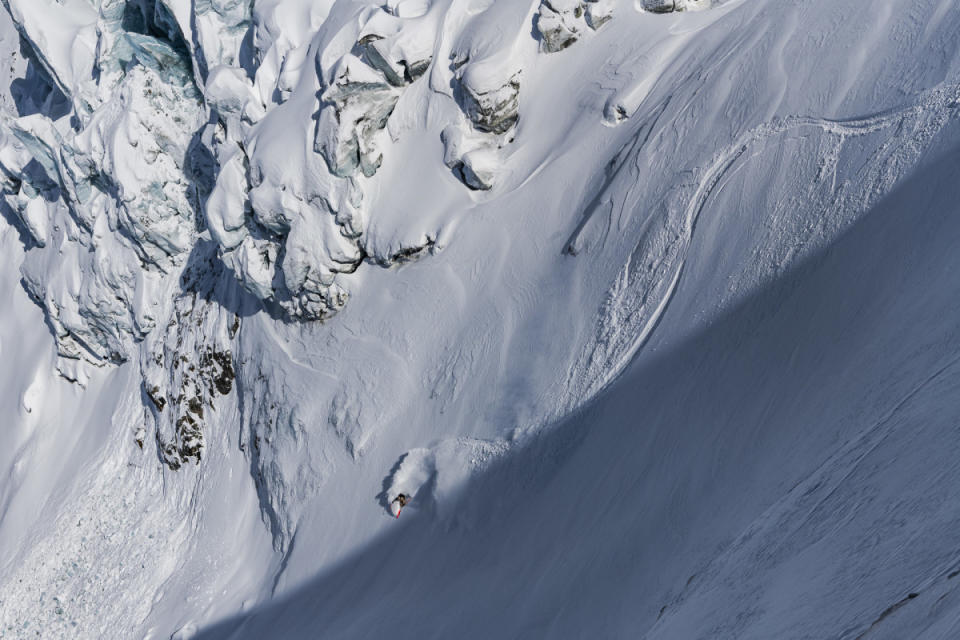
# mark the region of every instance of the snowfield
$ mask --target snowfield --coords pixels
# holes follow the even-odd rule
[[[951,0],[527,0],[252,0],[0,0],[0,214],[0,390],[0,638],[735,638],[953,638],[960,635],[960,252],[960,8]],[[402,491],[412,500],[395,519],[390,502]]]

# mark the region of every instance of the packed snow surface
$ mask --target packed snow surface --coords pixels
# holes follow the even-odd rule
[[[0,0],[0,281],[0,411],[0,638],[374,638],[378,637],[953,638],[960,634],[960,215],[960,8],[951,0],[386,0]],[[398,519],[390,503],[401,492],[412,497]]]

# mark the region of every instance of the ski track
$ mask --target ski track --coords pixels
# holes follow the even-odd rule
[[[607,375],[594,382],[583,395],[583,399],[593,397],[617,378],[640,349],[646,344],[666,312],[678,289],[699,219],[711,197],[737,163],[751,147],[770,138],[798,129],[815,128],[837,137],[833,158],[837,156],[846,139],[865,135],[902,124],[911,117],[932,117],[943,112],[956,110],[960,103],[960,85],[951,85],[930,90],[916,104],[843,120],[811,116],[790,116],[761,124],[740,135],[737,140],[718,156],[703,174],[684,214],[683,242],[678,252],[677,264],[665,294],[648,318],[619,327],[614,324],[617,335],[636,335],[606,369]],[[611,298],[621,297],[624,286],[619,280],[610,291]],[[631,158],[643,148],[634,144],[645,131],[642,127],[631,145]],[[589,220],[588,216],[579,225],[568,243],[570,247]],[[625,284],[631,266],[629,258],[620,273]],[[886,140],[870,160],[890,147],[892,140]],[[614,173],[604,184],[602,194],[622,168],[618,166]],[[581,364],[571,372],[570,378],[583,376]],[[607,349],[610,345],[599,339],[593,353],[599,348]],[[604,326],[611,319],[601,317],[597,326]],[[653,125],[642,140],[650,140]],[[898,140],[902,144],[913,143],[914,139]],[[598,195],[596,201],[600,201],[602,196]],[[622,207],[629,198],[624,198]]]
[[[610,201],[607,193],[630,159],[635,157],[648,143],[658,122],[669,106],[672,96],[666,96],[650,123],[645,122],[631,140],[621,147],[614,157],[607,169],[604,179],[594,198],[587,206],[581,220],[565,244],[564,252],[575,256],[580,250],[577,244],[580,235],[602,205]],[[613,216],[608,222],[608,233]]]

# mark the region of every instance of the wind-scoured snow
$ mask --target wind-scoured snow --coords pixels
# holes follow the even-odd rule
[[[956,336],[955,218],[960,102],[960,13],[950,0],[487,1],[457,0],[187,2],[182,0],[0,1],[3,5],[0,134],[0,288],[9,304],[0,324],[5,425],[0,436],[0,637],[646,637],[651,638],[950,637],[957,624],[953,514]],[[389,503],[401,491],[413,498],[397,520]]]

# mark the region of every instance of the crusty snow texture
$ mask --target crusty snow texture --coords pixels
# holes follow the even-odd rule
[[[806,497],[856,476],[843,465],[872,451],[856,415],[893,437],[914,393],[940,395],[956,337],[938,324],[915,336],[893,331],[866,301],[819,309],[817,290],[788,306],[808,271],[876,212],[899,210],[917,218],[918,253],[890,251],[890,271],[871,269],[882,309],[907,309],[944,270],[924,263],[940,249],[922,230],[954,217],[934,195],[953,179],[960,97],[960,9],[947,0],[2,0],[0,44],[9,62],[0,72],[0,291],[12,310],[0,318],[0,408],[11,426],[0,429],[0,637],[190,637],[230,615],[255,616],[222,632],[302,637],[396,636],[390,607],[409,612],[410,634],[472,637],[699,637],[855,637],[896,616],[882,613],[899,592],[854,584],[786,631],[771,623],[803,607],[765,599],[774,559],[756,546],[788,524],[813,546],[819,539],[805,525],[837,530]],[[802,341],[802,326],[772,324],[786,308],[806,326],[842,319],[841,346],[862,339],[857,368],[797,347],[754,359],[772,381],[787,370],[802,388],[766,389],[766,398],[734,357],[755,342],[765,355]],[[390,555],[365,565],[363,553],[399,526],[438,558],[408,590]],[[705,332],[717,340],[657,377],[644,368]],[[294,598],[289,618],[261,605],[294,593],[319,575],[307,605]],[[472,595],[468,571],[434,585],[464,558],[488,560]],[[600,461],[574,454],[596,429],[594,446],[633,442]],[[949,575],[951,556],[934,535],[918,553]],[[769,294],[736,332],[722,320],[760,293]],[[574,498],[526,498],[523,489],[551,486],[554,475]],[[548,520],[568,538],[570,563],[537,527]],[[853,251],[830,284],[861,280],[858,258]],[[908,571],[868,585],[937,584]],[[390,517],[390,503],[399,491],[414,497],[399,523]],[[741,489],[739,495],[702,497],[717,477]],[[957,308],[924,298],[939,323]],[[809,558],[785,552],[798,582]],[[487,491],[462,501],[461,490],[481,478]],[[487,556],[459,553],[499,539]],[[494,468],[513,470],[510,483],[490,480]],[[880,412],[886,388],[903,403]],[[374,581],[383,597],[359,604]],[[582,580],[591,586],[581,598],[567,592]],[[904,520],[903,548],[918,523]],[[623,547],[643,532],[643,550]]]

